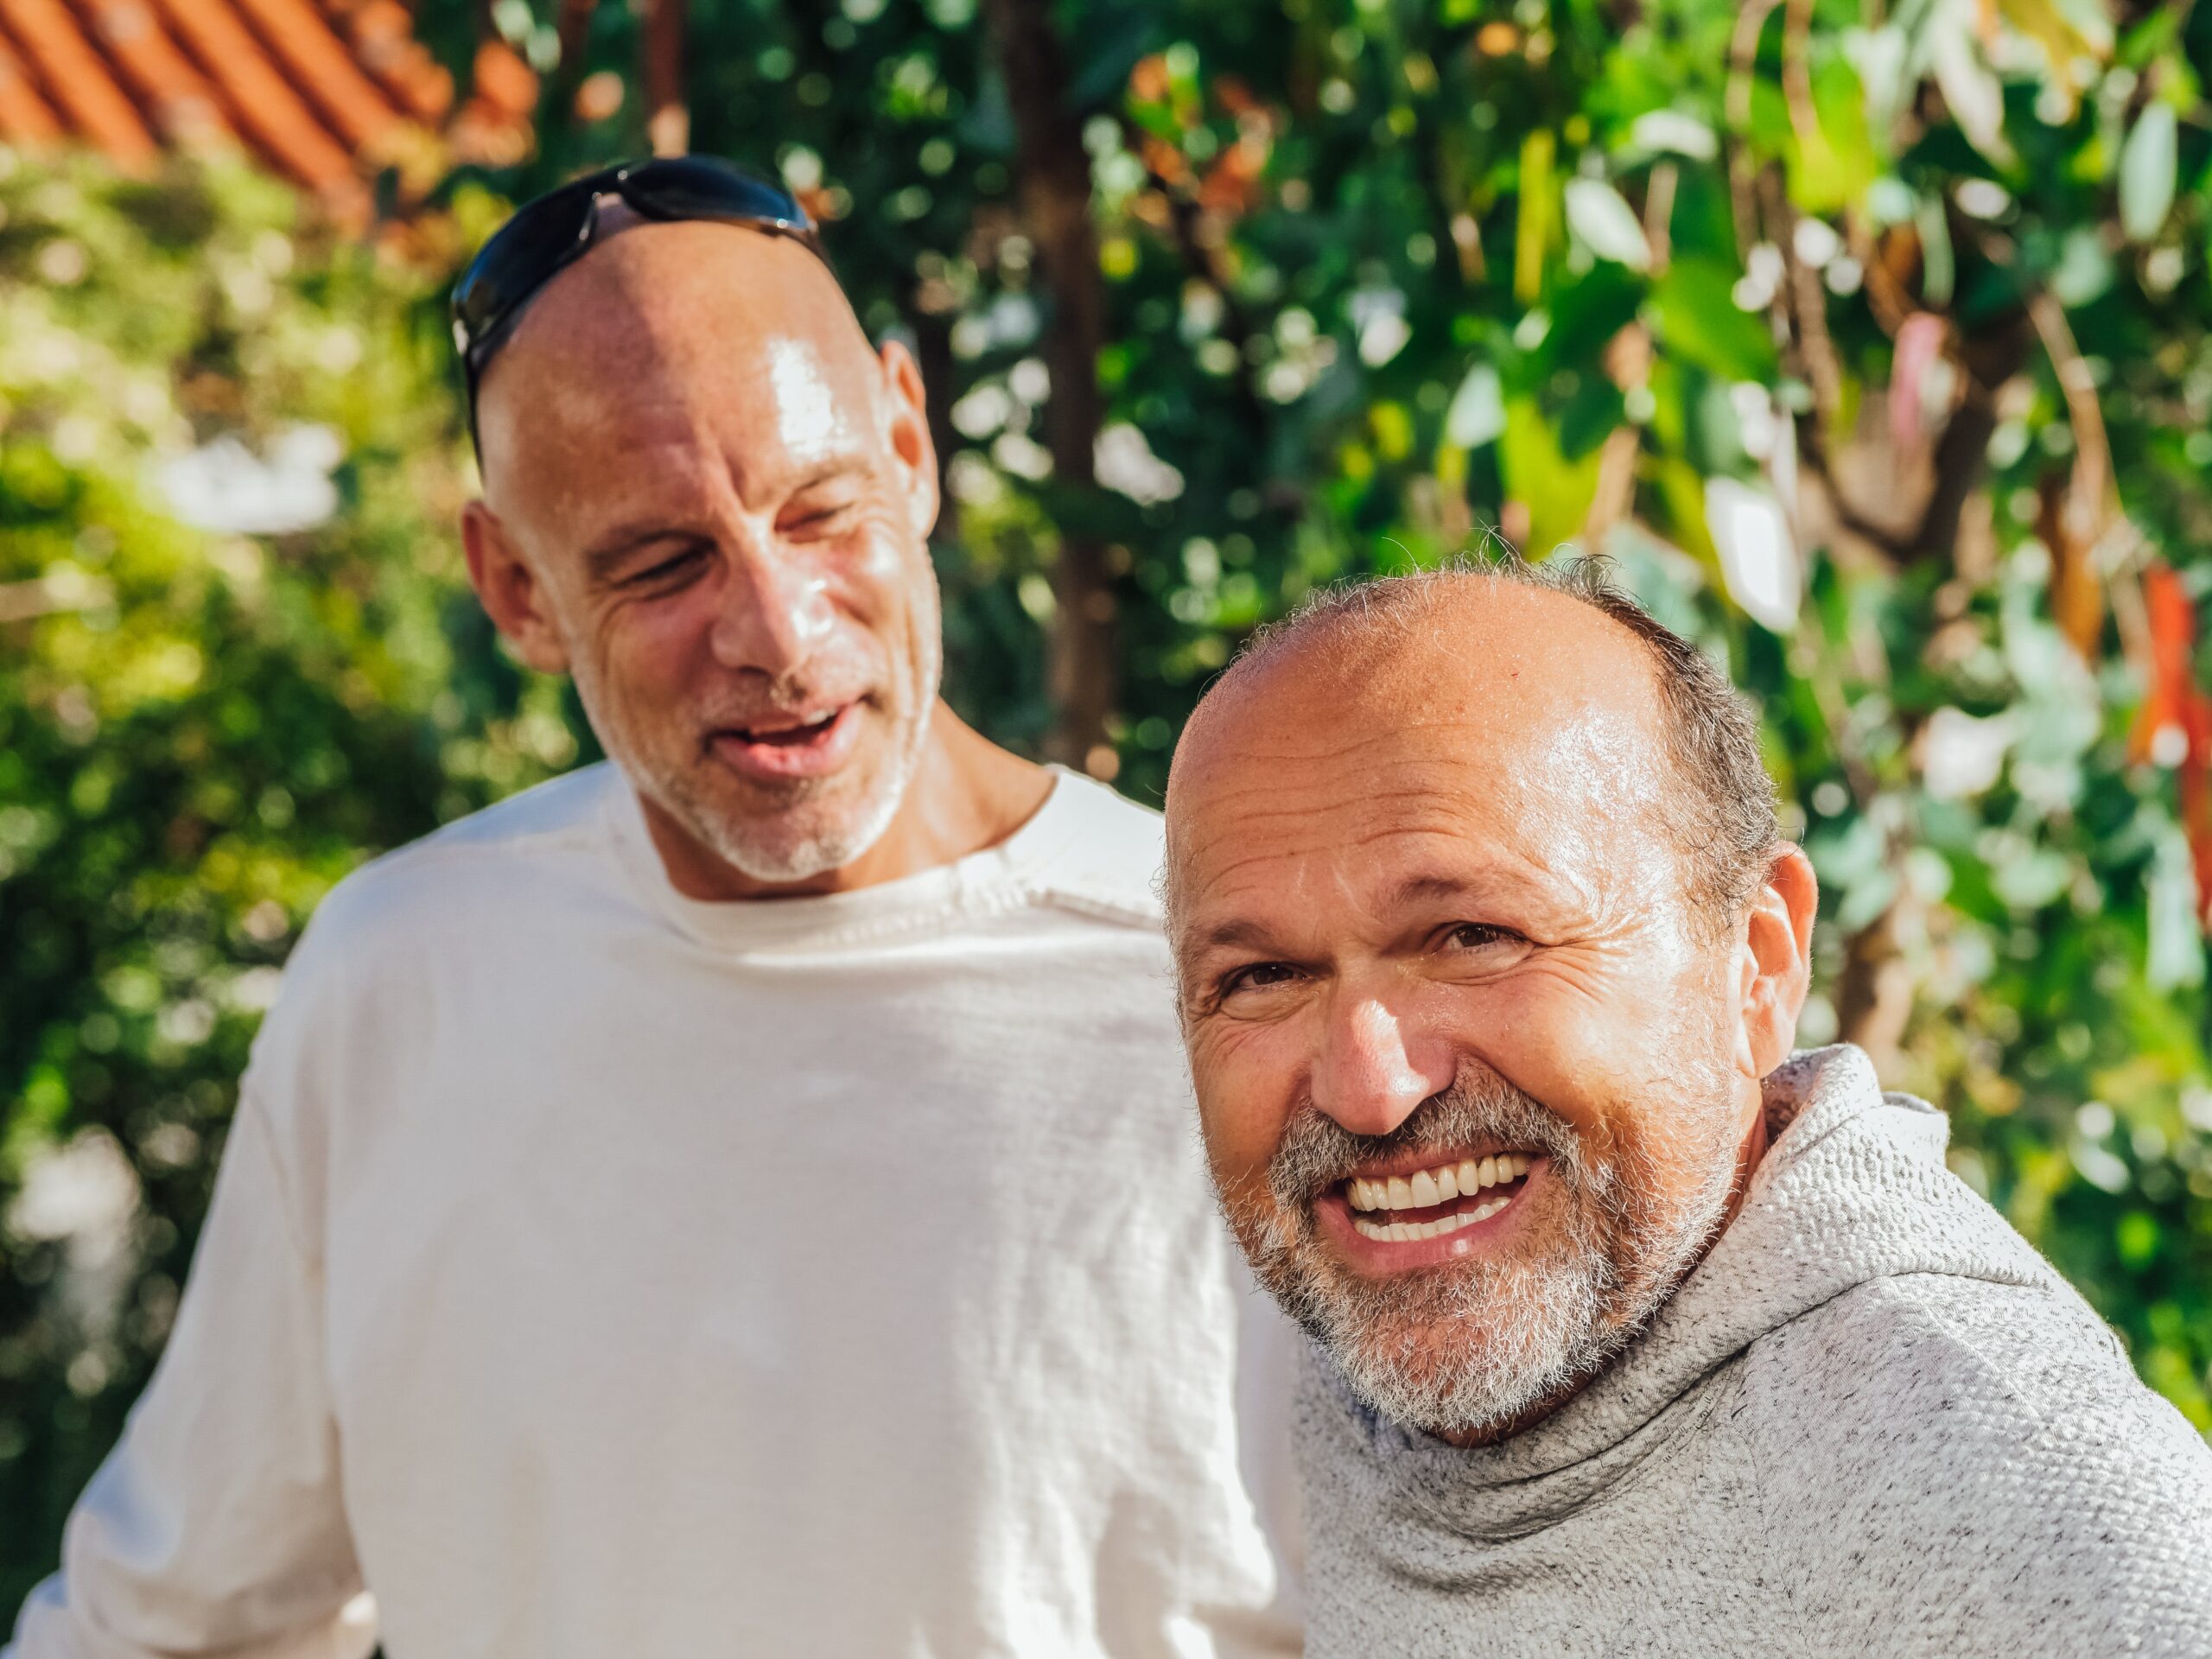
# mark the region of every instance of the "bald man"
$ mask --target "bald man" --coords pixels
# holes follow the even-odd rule
[[[1205,1141],[1225,1210],[1262,1279],[1313,1335],[1322,1357],[1297,1417],[1310,1546],[1308,1655],[1430,1659],[1715,1655],[2008,1659],[2018,1654],[2212,1655],[2212,1452],[2176,1409],[2140,1384],[2109,1329],[1999,1215],[1945,1168],[1945,1122],[1922,1101],[1882,1092],[1866,1055],[1848,1046],[1791,1053],[1808,980],[1816,885],[1802,852],[1780,838],[1752,713],[1713,664],[1618,593],[1594,563],[1425,574],[1328,596],[1254,646],[1209,694],[1178,747],[1169,792],[1170,920]]]
[[[609,760],[454,825],[344,881],[315,917],[255,1049],[188,1287],[160,1371],[68,1526],[62,1570],[24,1609],[15,1659],[359,1656],[380,1639],[391,1659],[627,1659],[631,1656],[1236,1656],[1292,1650],[1284,1330],[1221,1235],[1194,1146],[1155,898],[1159,821],[1085,779],[1035,766],[982,740],[938,701],[937,470],[914,362],[866,340],[794,203],[753,180],[690,159],[611,171],[524,208],[456,290],[485,490],[462,524],[470,573],[488,613],[533,668],[571,676]]]

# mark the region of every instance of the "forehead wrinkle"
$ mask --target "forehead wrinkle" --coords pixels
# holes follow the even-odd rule
[[[1637,899],[1672,880],[1674,857],[1662,845],[1639,846],[1636,829],[1651,815],[1620,810],[1622,789],[1549,791],[1503,768],[1478,777],[1462,755],[1377,753],[1375,742],[1328,743],[1327,754],[1354,763],[1300,762],[1258,745],[1243,750],[1219,772],[1195,768],[1171,804],[1170,886],[1182,887],[1175,908],[1192,912],[1254,896],[1310,891],[1309,879],[1326,878],[1363,912],[1389,905],[1384,892],[1362,899],[1359,866],[1384,844],[1415,838],[1439,844],[1435,856],[1417,861],[1476,888],[1492,884],[1536,908],[1545,927],[1580,933],[1614,929]],[[1591,784],[1598,769],[1615,781],[1648,766],[1617,721],[1601,735],[1571,721],[1542,737],[1532,771],[1570,764]]]
[[[1209,874],[1192,901],[1193,909],[1233,897],[1241,886],[1267,893],[1307,891],[1312,876],[1325,875],[1357,903],[1358,871],[1352,855],[1382,843],[1413,837],[1444,842],[1463,849],[1469,843],[1447,830],[1385,826],[1306,847],[1267,849],[1234,857]],[[1479,868],[1446,875],[1443,859],[1433,868],[1380,882],[1375,897],[1383,906],[1442,896],[1447,888],[1477,892],[1489,885],[1504,886],[1519,893],[1556,899],[1557,893],[1544,893],[1539,866],[1526,857],[1484,846]],[[1585,881],[1555,870],[1548,873],[1560,879],[1584,911],[1595,916],[1597,895]],[[1286,858],[1301,860],[1300,868],[1286,877],[1270,869]],[[1315,871],[1310,855],[1318,852],[1326,856],[1325,870]]]
[[[1416,766],[1426,791],[1446,800],[1451,834],[1519,849],[1548,836],[1542,868],[1594,917],[1618,913],[1635,890],[1672,879],[1680,855],[1654,842],[1668,778],[1656,672],[1643,645],[1619,623],[1570,598],[1502,584],[1471,583],[1405,628],[1336,623],[1240,676],[1234,668],[1195,711],[1170,766],[1167,894],[1175,909],[1224,837],[1277,830],[1285,819],[1343,816],[1346,797],[1361,810],[1391,795],[1375,779]],[[1468,836],[1467,803],[1481,802],[1481,836]],[[1320,795],[1322,806],[1294,804],[1306,792]]]
[[[1436,844],[1433,856],[1411,858],[1423,879],[1471,888],[1498,883],[1546,904],[1557,903],[1562,885],[1584,911],[1594,916],[1600,907],[1596,889],[1571,868],[1562,868],[1516,836],[1475,836],[1465,833],[1465,820],[1437,791],[1414,788],[1347,796],[1326,808],[1308,810],[1279,804],[1276,791],[1255,791],[1272,804],[1235,821],[1197,830],[1179,861],[1186,872],[1195,872],[1224,852],[1226,861],[1205,870],[1190,899],[1194,908],[1218,899],[1223,892],[1247,882],[1264,893],[1303,889],[1316,857],[1326,861],[1328,874],[1348,896],[1354,896],[1363,855],[1389,843],[1417,841]],[[1403,874],[1385,880],[1385,890],[1402,886]],[[1299,866],[1287,875],[1279,868],[1287,861]],[[1389,810],[1395,802],[1407,804],[1403,815]]]

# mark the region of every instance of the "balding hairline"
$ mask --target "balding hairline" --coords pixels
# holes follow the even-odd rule
[[[1195,709],[1170,772],[1181,772],[1188,735],[1256,677],[1325,650],[1330,672],[1360,676],[1364,664],[1402,654],[1420,632],[1440,645],[1448,644],[1450,608],[1476,585],[1491,591],[1553,594],[1594,610],[1637,643],[1655,677],[1662,738],[1675,772],[1659,808],[1683,869],[1693,912],[1716,935],[1733,926],[1764,885],[1782,843],[1773,781],[1764,767],[1755,708],[1700,650],[1657,621],[1616,581],[1611,563],[1599,556],[1575,556],[1535,564],[1508,556],[1458,559],[1432,569],[1318,589],[1289,614],[1255,631]],[[1179,855],[1171,840],[1161,885],[1172,930],[1175,923]]]

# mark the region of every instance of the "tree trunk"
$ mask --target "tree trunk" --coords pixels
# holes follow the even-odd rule
[[[1967,378],[1966,395],[1946,426],[1934,456],[1936,488],[1923,515],[1912,551],[1921,559],[1954,561],[1961,519],[1967,501],[1980,485],[1986,468],[1986,448],[1998,425],[1993,404],[1997,390],[2024,365],[2033,335],[2023,315],[1983,333],[1964,336],[1958,352],[1959,365]]]
[[[1046,440],[1059,486],[1077,496],[1095,487],[1094,456],[1102,410],[1095,370],[1104,333],[1105,297],[1090,211],[1091,175],[1078,112],[1069,105],[1067,62],[1046,0],[986,0],[986,14],[1014,112],[1020,147],[1018,179],[1021,216],[1052,302],[1044,352],[1052,382],[1045,417]],[[1063,530],[1059,547],[1047,679],[1056,711],[1052,757],[1110,779],[1118,763],[1108,728],[1118,700],[1116,609],[1105,548],[1096,538]]]
[[[648,0],[644,23],[642,49],[642,80],[646,103],[646,128],[650,148],[655,156],[680,156],[689,150],[689,116],[683,86],[688,18],[686,0]]]

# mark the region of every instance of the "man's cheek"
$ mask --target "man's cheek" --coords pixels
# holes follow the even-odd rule
[[[1535,988],[1489,1024],[1479,1057],[1504,1080],[1564,1120],[1580,1135],[1602,1135],[1612,1115],[1611,1102],[1641,1097],[1649,1087],[1650,1056],[1622,1043],[1621,1011],[1576,995],[1559,995],[1555,988]]]
[[[1198,1085],[1201,1127],[1208,1156],[1217,1179],[1224,1192],[1238,1192],[1252,1183],[1264,1181],[1266,1169],[1281,1139],[1284,1119],[1281,1114],[1270,1114],[1252,1100],[1202,1077]]]

